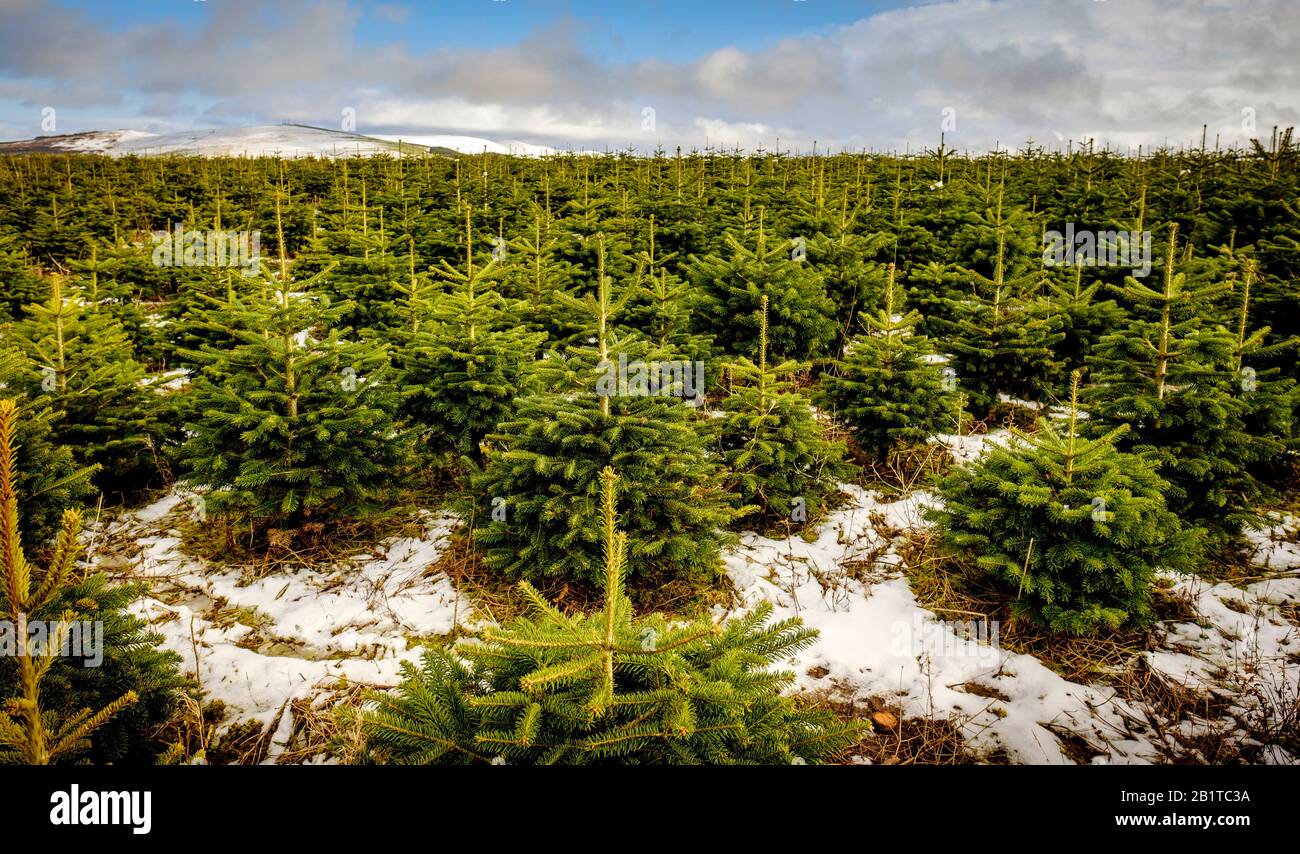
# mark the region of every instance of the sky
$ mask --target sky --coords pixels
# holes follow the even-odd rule
[[[440,0],[373,2],[349,0],[0,0],[0,140],[119,127],[154,132],[287,122],[386,135],[460,134],[584,149],[724,146],[805,151],[934,148],[942,131],[949,145],[973,151],[1090,139],[1119,148],[1199,142],[1202,124],[1226,146],[1300,122],[1300,0],[944,0],[904,3],[887,0],[603,0]]]

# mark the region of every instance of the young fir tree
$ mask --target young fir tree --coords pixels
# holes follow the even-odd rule
[[[547,390],[519,400],[515,417],[487,439],[493,446],[482,473],[473,478],[473,494],[480,497],[475,534],[490,568],[512,577],[560,579],[596,585],[602,575],[599,504],[599,471],[609,464],[623,472],[630,515],[630,550],[636,561],[637,582],[664,582],[677,578],[711,581],[720,570],[720,547],[727,538],[720,529],[732,519],[718,466],[708,453],[707,438],[694,409],[678,397],[700,392],[700,365],[670,363],[680,370],[676,380],[652,390],[648,382],[663,376],[653,351],[613,334],[612,322],[631,297],[630,291],[615,300],[602,263],[603,250],[598,253],[598,291],[582,300],[565,295],[570,309],[587,313],[596,326],[596,350],[576,349],[564,357],[552,352],[544,362]]]
[[[142,302],[160,300],[163,294],[161,282],[156,279],[164,268],[154,265],[149,251],[145,247],[101,245],[99,241],[91,240],[89,248],[89,257],[68,262],[75,285],[87,302],[106,312],[121,325],[137,354],[155,346],[156,331],[150,327],[150,317]]]
[[[74,622],[88,619],[69,608],[56,609],[75,569],[80,546],[81,513],[67,510],[47,567],[42,568],[30,565],[20,544],[16,466],[16,430],[19,413],[14,401],[0,401],[0,583],[0,616],[11,626],[22,627],[12,634],[13,650],[6,650],[6,658],[16,659],[16,690],[12,695],[5,691],[0,709],[0,760],[41,766],[86,749],[89,735],[138,699],[134,691],[128,691],[99,709],[84,708],[64,717],[43,703],[42,685],[62,650]],[[38,620],[50,627],[42,639],[30,630]]]
[[[875,316],[866,316],[868,333],[851,341],[846,354],[820,380],[818,400],[852,430],[860,448],[877,458],[883,458],[898,445],[922,443],[951,424],[956,378],[934,359],[934,350],[928,339],[914,331],[922,316],[917,311],[903,312],[902,300],[895,283],[895,267],[890,264],[883,307]]]
[[[402,367],[400,354],[407,347],[414,336],[421,332],[430,315],[435,297],[443,292],[440,284],[434,281],[431,271],[417,271],[416,260],[415,237],[408,237],[406,281],[394,280],[391,284],[394,294],[395,322],[385,330],[385,337],[393,347],[392,362],[399,373]]]
[[[385,223],[383,207],[375,213],[363,202],[359,218],[344,216],[338,226],[338,231],[330,235],[331,260],[325,263],[334,265],[329,274],[320,280],[321,290],[328,292],[337,304],[348,306],[340,318],[341,323],[358,331],[383,330],[399,323],[390,295],[391,283],[405,266],[400,247],[394,252],[394,243]]]
[[[943,300],[947,317],[935,319],[944,333],[944,341],[952,356],[950,365],[976,411],[990,411],[997,403],[999,393],[1035,401],[1048,391],[1047,384],[1057,369],[1052,348],[1063,336],[1058,330],[1050,306],[1025,294],[1025,286],[1038,276],[1035,272],[1009,279],[1007,275],[1004,237],[999,233],[991,278],[973,270],[965,270],[971,289],[967,295]]]
[[[1300,432],[1296,428],[1296,412],[1300,405],[1296,379],[1283,373],[1275,364],[1289,357],[1294,361],[1300,338],[1271,340],[1271,327],[1251,328],[1252,289],[1258,270],[1257,262],[1249,260],[1241,284],[1241,298],[1230,369],[1239,379],[1239,394],[1243,407],[1242,418],[1250,434],[1261,447],[1251,468],[1263,482],[1284,481],[1296,467],[1294,452],[1300,449]]]
[[[1072,375],[1070,411],[1064,425],[1043,420],[1032,435],[1015,429],[1009,446],[992,446],[974,462],[951,472],[940,485],[941,505],[927,514],[937,524],[946,545],[998,579],[1006,587],[1014,616],[1036,622],[1055,634],[1088,635],[1105,628],[1141,627],[1152,621],[1152,586],[1158,569],[1188,571],[1199,559],[1199,531],[1184,528],[1178,517],[1166,508],[1163,497],[1166,486],[1150,463],[1138,456],[1117,451],[1115,443],[1129,428],[1122,424],[1091,440],[1079,435],[1079,373]]]
[[[265,292],[265,281],[230,271],[222,271],[217,274],[190,280],[181,286],[176,296],[167,306],[168,349],[167,358],[170,364],[185,369],[194,369],[200,365],[192,360],[191,355],[209,346],[219,349],[234,343],[224,324],[217,319],[225,313],[234,309],[238,298],[250,292]]]
[[[700,332],[713,333],[716,344],[730,354],[755,353],[758,341],[757,315],[763,295],[769,296],[770,315],[769,344],[773,358],[803,360],[827,354],[836,332],[835,305],[829,298],[821,276],[790,241],[770,241],[760,220],[752,250],[728,232],[723,238],[731,256],[710,255],[692,258],[688,274],[703,299],[695,316]]]
[[[732,385],[730,396],[721,404],[724,412],[720,436],[723,458],[730,472],[731,485],[744,514],[740,519],[755,518],[764,525],[783,520],[794,522],[798,528],[823,512],[828,494],[836,488],[838,477],[844,473],[842,444],[828,440],[806,397],[793,389],[786,377],[800,369],[794,360],[770,366],[767,359],[767,295],[761,298],[758,364],[742,358],[731,365]]]
[[[1124,313],[1114,300],[1097,298],[1103,282],[1098,281],[1086,287],[1082,284],[1083,264],[1075,264],[1069,285],[1049,278],[1047,300],[1049,308],[1063,337],[1052,348],[1062,370],[1072,371],[1085,369],[1086,361],[1102,337],[1115,331],[1124,321]]]
[[[560,239],[552,234],[552,224],[542,208],[534,204],[532,235],[521,236],[507,243],[508,261],[503,282],[506,296],[524,303],[520,321],[527,331],[545,333],[552,347],[560,349],[575,344],[582,332],[582,327],[558,304],[555,294],[568,293],[575,275],[575,267],[561,258]]]
[[[188,387],[193,418],[182,454],[191,484],[207,488],[206,509],[223,515],[281,528],[341,515],[363,515],[384,507],[408,460],[408,441],[394,426],[397,397],[384,345],[346,339],[335,325],[346,308],[310,292],[327,270],[298,283],[291,279],[289,260],[281,249],[278,278],[264,268],[263,289],[241,296],[215,316],[232,343],[188,354],[203,367]]]
[[[40,556],[60,528],[64,509],[86,505],[97,492],[90,481],[97,468],[79,466],[68,448],[57,443],[53,436],[52,422],[59,416],[51,408],[48,394],[29,398],[16,396],[28,370],[26,358],[20,352],[0,348],[0,394],[11,396],[18,407],[15,444],[22,452],[25,465],[16,475],[15,489],[23,515],[22,546],[28,553]]]
[[[667,269],[660,268],[658,274],[641,276],[637,297],[629,307],[629,321],[626,325],[642,335],[658,350],[675,358],[691,361],[705,361],[711,352],[712,336],[692,332],[692,315],[689,285],[669,273]]]
[[[46,609],[51,614],[73,611],[101,624],[102,660],[92,668],[76,657],[58,656],[41,683],[41,706],[67,719],[86,707],[102,708],[131,690],[138,699],[91,733],[85,749],[66,761],[89,761],[94,764],[153,764],[168,748],[163,731],[176,712],[181,695],[194,687],[180,672],[181,656],[160,646],[164,638],[133,612],[133,605],[150,592],[147,584],[115,584],[102,573],[87,576],[83,574],[70,578]],[[0,698],[17,693],[17,668],[8,668],[0,661]]]
[[[856,232],[859,210],[848,211],[848,190],[846,186],[838,219],[828,231],[819,233],[809,242],[808,251],[810,260],[823,274],[828,295],[835,304],[836,341],[832,351],[836,357],[840,357],[851,338],[866,328],[862,320],[879,308],[884,292],[886,268],[872,259],[882,247],[891,240],[892,235],[881,231],[867,236]]]
[[[668,263],[677,257],[677,253],[657,253],[655,216],[649,218],[648,248],[635,256],[638,286],[636,295],[629,303],[624,325],[641,333],[658,349],[676,358],[694,361],[706,359],[710,350],[711,336],[692,333],[692,315],[688,285],[668,271]]]
[[[23,307],[39,300],[47,290],[46,285],[32,267],[30,260],[22,250],[17,235],[0,235],[0,321],[20,319],[23,315]]]
[[[1251,434],[1243,420],[1246,404],[1239,393],[1241,377],[1232,371],[1234,338],[1224,327],[1204,321],[1206,302],[1227,289],[1227,285],[1188,287],[1182,273],[1175,272],[1177,224],[1171,224],[1161,290],[1153,289],[1129,276],[1122,294],[1135,306],[1128,327],[1101,339],[1090,362],[1093,386],[1088,396],[1090,423],[1097,432],[1125,424],[1129,428],[1119,443],[1122,449],[1146,456],[1159,465],[1161,476],[1170,483],[1167,498],[1170,508],[1188,522],[1206,527],[1212,534],[1231,538],[1259,517],[1256,507],[1264,491],[1249,468],[1267,454],[1267,445]]]
[[[445,263],[439,273],[451,283],[452,290],[433,299],[429,315],[405,343],[397,357],[403,369],[401,413],[420,427],[427,447],[432,453],[470,456],[477,464],[483,461],[482,441],[502,422],[512,417],[516,399],[528,390],[545,333],[528,333],[517,327],[506,300],[492,288],[499,272],[496,258],[477,268],[474,260],[472,220],[466,208],[466,266],[463,272]]]
[[[96,483],[105,493],[132,492],[145,486],[158,472],[158,463],[170,450],[170,435],[161,418],[162,398],[144,384],[145,370],[133,357],[133,350],[121,325],[80,293],[69,294],[60,275],[50,279],[50,295],[46,303],[27,306],[28,319],[16,326],[16,336],[29,361],[25,379],[18,387],[31,399],[42,395],[60,415],[51,423],[54,441],[71,449],[79,464],[97,467]]]
[[[421,668],[406,664],[404,681],[394,694],[376,694],[362,721],[371,760],[409,764],[784,764],[834,761],[844,756],[865,734],[862,725],[840,722],[830,711],[805,706],[781,691],[794,682],[793,674],[771,670],[771,665],[811,646],[817,635],[796,617],[770,623],[771,605],[763,602],[751,613],[718,626],[706,620],[685,624],[657,615],[637,617],[623,589],[628,560],[627,535],[617,530],[616,475],[607,467],[602,473],[602,613],[565,615],[526,582],[519,584],[535,613],[485,633],[481,642],[425,652]]]

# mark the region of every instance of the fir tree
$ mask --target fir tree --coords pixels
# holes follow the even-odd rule
[[[946,427],[952,416],[956,377],[936,360],[930,340],[914,331],[922,316],[917,311],[902,312],[901,298],[894,280],[894,266],[890,265],[883,308],[874,316],[866,316],[868,333],[851,341],[846,355],[821,377],[817,399],[852,430],[858,445],[867,453],[880,459],[898,445],[922,443]]]
[[[1270,327],[1251,328],[1252,289],[1258,270],[1257,262],[1249,260],[1241,284],[1241,298],[1230,369],[1239,379],[1239,395],[1243,407],[1242,420],[1259,449],[1250,469],[1262,480],[1275,482],[1286,479],[1296,464],[1292,456],[1300,447],[1300,432],[1296,428],[1296,417],[1300,404],[1296,379],[1286,375],[1273,363],[1295,357],[1295,352],[1300,346],[1300,338],[1275,340]]]
[[[627,535],[617,530],[615,473],[607,467],[602,473],[603,613],[565,615],[526,582],[519,584],[534,613],[499,629],[487,629],[481,642],[455,648],[426,650],[420,669],[408,664],[396,694],[376,694],[362,721],[372,759],[405,764],[782,764],[836,761],[864,735],[860,725],[840,722],[830,712],[806,706],[780,692],[794,682],[793,674],[770,670],[772,664],[812,645],[817,634],[795,618],[770,623],[771,604],[763,603],[748,615],[717,626],[706,620],[683,625],[657,614],[637,618],[623,589],[628,559]]]
[[[827,293],[834,303],[837,332],[833,353],[837,357],[842,356],[848,341],[865,327],[862,319],[879,308],[883,295],[886,276],[885,266],[872,260],[892,236],[882,231],[868,236],[856,233],[858,211],[848,212],[848,194],[846,188],[838,220],[829,231],[820,233],[808,244],[809,258],[824,276]]]
[[[406,284],[396,280],[391,285],[397,295],[397,321],[386,331],[398,351],[408,344],[412,337],[420,332],[432,309],[434,298],[442,290],[433,281],[430,271],[417,271],[416,265],[415,238],[410,236],[408,243]],[[400,366],[400,362],[395,355],[394,363]]]
[[[742,507],[749,511],[742,518],[756,514],[764,524],[780,519],[795,522],[797,527],[822,514],[828,494],[836,488],[838,476],[844,473],[842,445],[828,440],[806,397],[793,390],[787,377],[799,369],[797,362],[789,361],[773,366],[767,362],[767,296],[761,297],[758,364],[743,358],[731,365],[732,378],[739,381],[723,404],[724,415],[721,431],[722,455],[731,474],[732,489]]]
[[[97,467],[96,484],[106,492],[130,492],[143,488],[158,471],[158,460],[169,452],[170,435],[160,416],[162,411],[160,395],[144,385],[145,369],[133,358],[133,349],[121,324],[78,292],[67,293],[61,275],[50,278],[50,297],[45,303],[27,306],[28,319],[16,327],[17,340],[27,357],[26,377],[16,386],[31,399],[42,395],[60,415],[51,423],[54,441],[71,449],[80,465]]]
[[[711,336],[692,333],[692,313],[689,285],[669,272],[668,266],[678,253],[656,254],[656,221],[652,215],[649,220],[648,249],[634,257],[637,265],[636,275],[638,283],[637,293],[629,303],[625,325],[640,332],[659,350],[678,358],[694,361],[705,359],[710,352]]]
[[[47,566],[43,569],[30,565],[20,544],[16,481],[16,423],[19,413],[13,401],[0,401],[0,568],[4,590],[0,600],[0,615],[9,625],[23,628],[14,634],[18,691],[0,706],[0,760],[42,766],[87,748],[89,735],[138,699],[135,691],[128,691],[97,710],[85,707],[66,717],[50,710],[42,699],[42,683],[54,665],[73,622],[84,618],[69,608],[53,612],[74,571],[80,546],[81,513],[68,509]],[[34,620],[49,621],[53,627],[41,643],[26,630]]]
[[[1114,443],[1129,429],[1124,424],[1088,440],[1078,430],[1079,373],[1072,376],[1071,405],[1065,424],[1042,420],[1032,435],[1013,428],[1009,446],[993,445],[975,462],[952,471],[939,486],[942,505],[927,514],[938,524],[944,544],[1000,580],[1010,597],[1013,614],[1039,624],[1055,634],[1088,635],[1100,630],[1147,626],[1153,619],[1151,604],[1153,583],[1158,570],[1187,571],[1198,561],[1198,531],[1186,529],[1162,500],[1166,487],[1153,466],[1140,457],[1118,451]]]
[[[376,226],[372,231],[370,209],[362,207],[361,232],[354,231],[355,224],[344,226],[341,231],[331,236],[333,269],[319,280],[321,290],[328,292],[337,304],[347,308],[340,316],[340,324],[359,330],[383,330],[400,323],[391,299],[391,283],[401,271],[404,259],[393,251],[393,240],[386,227],[383,208],[379,209]]]
[[[163,295],[163,282],[159,280],[161,268],[154,266],[149,252],[142,247],[124,246],[101,246],[99,241],[91,240],[88,259],[71,261],[68,265],[74,275],[72,280],[87,302],[107,313],[122,326],[136,354],[156,346],[154,330],[150,328],[148,313],[142,304],[145,300],[159,300]]]
[[[757,318],[762,296],[769,296],[769,342],[772,358],[804,360],[827,353],[836,331],[833,302],[828,298],[822,277],[788,241],[770,241],[760,220],[753,249],[749,248],[729,232],[723,237],[730,257],[711,255],[692,258],[689,277],[702,296],[697,318],[700,332],[713,332],[716,344],[732,355],[756,351],[758,340]]]
[[[499,272],[495,258],[483,266],[475,267],[472,224],[468,208],[466,212],[466,266],[463,272],[444,263],[439,273],[451,283],[452,291],[434,298],[428,318],[406,343],[398,357],[403,368],[402,413],[421,427],[427,447],[433,452],[466,455],[481,463],[483,439],[513,414],[516,398],[527,392],[544,333],[528,333],[516,328],[505,299],[492,289]]]
[[[1104,335],[1109,334],[1121,325],[1125,314],[1113,300],[1097,298],[1103,283],[1099,281],[1085,287],[1082,282],[1083,264],[1075,264],[1071,284],[1067,285],[1048,278],[1048,307],[1063,338],[1053,346],[1053,351],[1063,370],[1071,371],[1084,369],[1088,358],[1096,345]]]
[[[191,484],[209,489],[207,508],[218,513],[284,528],[341,514],[364,515],[384,507],[407,461],[407,440],[394,426],[397,398],[384,345],[346,339],[335,325],[346,308],[310,291],[328,269],[300,283],[291,280],[288,258],[281,251],[278,278],[264,269],[264,292],[244,295],[216,316],[233,343],[225,348],[206,347],[189,355],[203,366],[189,388],[194,419],[183,452]]]
[[[52,423],[59,415],[51,409],[49,395],[39,395],[33,398],[14,397],[18,410],[15,444],[21,451],[26,465],[16,473],[15,489],[23,515],[22,546],[29,554],[40,555],[59,530],[64,509],[85,505],[97,493],[90,480],[97,467],[77,466],[70,449],[57,443],[53,436]],[[27,369],[26,359],[15,350],[0,349],[0,393],[13,395],[23,383]]]
[[[1064,336],[1056,330],[1049,305],[1023,295],[1023,289],[1037,274],[1028,274],[1012,279],[1006,277],[1005,243],[999,234],[992,277],[973,270],[964,270],[971,288],[969,293],[958,298],[945,299],[947,317],[933,319],[943,332],[945,345],[952,355],[950,365],[976,411],[990,411],[997,403],[999,393],[1031,400],[1039,399],[1048,389],[1047,384],[1057,369],[1051,348]]]
[[[560,258],[560,239],[552,234],[552,225],[542,208],[535,205],[531,236],[521,236],[507,243],[508,262],[503,281],[506,296],[526,304],[520,319],[526,331],[546,333],[551,346],[561,349],[577,342],[582,327],[560,307],[555,295],[559,293],[569,293],[575,274],[574,266]]]
[[[704,432],[693,409],[676,396],[686,391],[682,383],[666,384],[655,393],[618,382],[622,365],[648,369],[657,365],[655,353],[615,335],[611,324],[633,294],[629,291],[615,300],[598,253],[598,291],[582,300],[565,295],[571,309],[588,313],[595,325],[596,350],[575,349],[565,358],[554,352],[545,360],[547,390],[519,400],[515,417],[487,440],[492,447],[483,472],[474,478],[473,495],[478,496],[476,540],[485,548],[485,562],[493,569],[511,577],[552,578],[595,584],[601,577],[599,498],[599,472],[607,465],[616,465],[625,477],[627,501],[631,509],[630,550],[637,563],[637,581],[710,580],[720,571],[721,528],[731,519],[717,464],[709,456]],[[696,365],[679,366],[686,380],[700,381]]]
[[[23,252],[17,235],[0,235],[0,321],[21,319],[23,307],[39,300],[47,290],[39,275],[32,269],[30,261]]]
[[[55,615],[70,610],[99,623],[102,661],[93,667],[76,658],[58,656],[41,682],[41,706],[67,719],[85,707],[102,708],[130,690],[138,699],[90,734],[86,748],[68,761],[88,760],[94,763],[153,764],[167,747],[161,733],[176,711],[179,696],[194,686],[179,673],[180,655],[161,647],[162,636],[151,630],[147,622],[132,612],[131,607],[150,591],[147,584],[113,584],[103,573],[70,577],[45,610]],[[0,662],[0,698],[17,693],[18,672]]]
[[[1169,482],[1168,504],[1184,520],[1208,528],[1214,534],[1231,537],[1258,518],[1256,505],[1264,490],[1248,469],[1267,453],[1267,447],[1251,435],[1244,422],[1245,403],[1235,391],[1241,379],[1231,371],[1235,339],[1224,327],[1203,320],[1206,301],[1227,290],[1226,284],[1189,288],[1182,273],[1175,272],[1177,225],[1171,224],[1161,290],[1152,289],[1130,276],[1122,293],[1135,305],[1133,318],[1124,329],[1102,338],[1090,362],[1094,387],[1087,396],[1095,430],[1104,431],[1121,424],[1128,426],[1119,447],[1148,457],[1160,466],[1161,476]]]

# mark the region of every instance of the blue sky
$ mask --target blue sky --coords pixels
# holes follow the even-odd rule
[[[887,9],[921,4],[878,0],[750,0],[746,2],[689,2],[685,0],[484,0],[433,0],[429,2],[354,2],[359,13],[356,34],[362,44],[379,45],[395,40],[430,45],[446,43],[491,48],[515,43],[536,29],[565,16],[591,23],[594,46],[612,58],[637,59],[647,57],[686,59],[708,52],[725,42],[745,49],[764,48],[780,38],[795,34],[825,32]],[[134,25],[167,19],[198,27],[221,13],[221,0],[109,0],[68,0],[47,5],[81,10],[109,30],[122,30]],[[274,14],[274,2],[268,2],[269,14]]]
[[[779,136],[784,147],[881,148],[933,145],[942,129],[957,146],[980,149],[1035,140],[1052,145],[1088,138],[1122,147],[1197,139],[1204,123],[1228,145],[1299,119],[1300,68],[1290,39],[1300,30],[1300,4],[1292,0],[941,0],[912,4],[869,0],[759,0],[728,2],[669,0],[454,0],[367,2],[356,0],[0,0],[0,140],[41,134],[43,114],[57,116],[52,133],[124,127],[152,132],[287,121],[335,127],[350,109],[358,132],[407,135],[450,133],[590,148],[719,144],[769,148]]]

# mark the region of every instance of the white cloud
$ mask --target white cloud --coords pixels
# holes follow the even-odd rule
[[[299,121],[335,126],[341,108],[354,106],[362,132],[491,134],[563,146],[700,146],[706,142],[771,147],[779,135],[783,148],[847,148],[934,144],[946,106],[957,110],[950,143],[975,150],[1033,139],[1047,143],[1089,135],[1120,146],[1198,139],[1203,122],[1227,144],[1245,142],[1242,109],[1253,108],[1259,134],[1276,125],[1300,124],[1300,63],[1287,39],[1300,29],[1300,5],[1291,0],[1187,3],[1180,0],[952,0],[882,13],[824,33],[789,37],[754,52],[723,43],[693,61],[606,62],[586,47],[594,26],[565,17],[514,45],[487,50],[454,46],[432,48],[398,42],[362,49],[354,38],[360,12],[340,0],[287,0],[271,14],[257,0],[226,0],[209,29],[186,33],[167,21],[107,32],[82,13],[53,14],[35,0],[0,0],[8,22],[0,34],[0,98],[29,105],[46,103],[99,116],[112,112],[112,102],[142,104],[140,122]],[[653,130],[643,130],[640,111],[649,105],[657,112]],[[399,19],[402,7],[371,7],[371,14]],[[158,115],[170,105],[196,105],[189,114]],[[0,120],[14,126],[19,118],[0,112]]]

